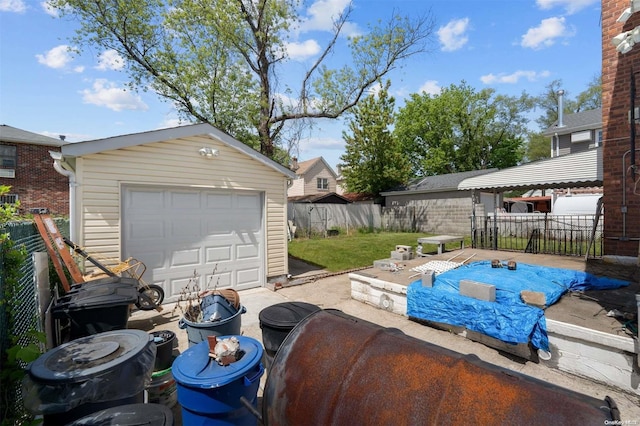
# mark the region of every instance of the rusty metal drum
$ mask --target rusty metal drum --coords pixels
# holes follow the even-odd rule
[[[265,425],[331,424],[336,425],[521,424],[603,425],[608,420],[617,420],[618,414],[614,403],[608,398],[601,400],[584,395],[484,362],[473,356],[459,354],[408,336],[398,330],[386,328],[334,310],[322,310],[308,316],[294,328],[283,342],[273,361],[263,393],[262,416]]]

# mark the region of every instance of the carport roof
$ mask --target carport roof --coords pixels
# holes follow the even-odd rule
[[[459,190],[477,189],[482,190],[498,190],[503,191],[515,189],[538,188],[557,188],[595,186],[602,185],[603,178],[602,155],[602,147],[595,149],[551,158],[528,163],[487,174],[463,180],[458,186]]]
[[[248,146],[209,124],[202,123],[144,132],[94,140],[72,143],[62,146],[62,153],[63,157],[79,157],[106,151],[181,138],[200,136],[212,138],[247,155],[271,168],[275,169],[290,178],[296,178],[296,173],[272,160]]]

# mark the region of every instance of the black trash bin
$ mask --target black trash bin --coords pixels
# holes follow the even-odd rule
[[[52,309],[54,319],[68,319],[70,324],[69,335],[69,340],[104,332],[126,328],[130,312],[129,305],[134,304],[138,299],[137,285],[132,285],[131,279],[118,277],[100,282],[91,282],[78,286],[57,300]]]
[[[150,403],[148,404],[131,404],[119,406],[96,412],[68,424],[67,426],[128,425],[163,426],[174,426],[174,417],[172,412],[169,408],[159,404]]]
[[[260,327],[262,330],[262,338],[265,349],[265,367],[269,368],[278,349],[291,330],[301,321],[309,315],[322,309],[315,305],[304,302],[284,302],[264,308],[259,314]]]
[[[35,414],[42,414],[46,425],[55,425],[66,424],[89,414],[112,407],[143,402],[145,386],[151,379],[156,353],[156,347],[151,336],[147,332],[140,330],[117,330],[80,338],[50,350],[28,365],[22,393],[25,407]]]

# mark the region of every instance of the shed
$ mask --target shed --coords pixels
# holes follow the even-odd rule
[[[196,124],[179,127],[75,143],[63,146],[61,155],[52,154],[56,163],[64,168],[73,184],[70,196],[71,224],[71,238],[91,254],[96,253],[108,259],[122,260],[132,257],[142,261],[147,267],[144,277],[145,282],[161,285],[165,291],[167,302],[176,301],[186,284],[195,278],[202,289],[216,285],[240,290],[264,285],[267,281],[285,276],[288,272],[287,239],[287,186],[296,174],[208,124]]]

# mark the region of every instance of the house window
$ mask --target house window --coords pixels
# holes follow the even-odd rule
[[[328,178],[317,178],[317,189],[322,190],[328,190],[329,188]]]
[[[0,204],[15,204],[18,200],[19,199],[17,194],[6,194],[4,195],[0,195]]]
[[[17,155],[16,146],[8,145],[0,145],[0,177],[15,177],[15,170],[17,162]]]
[[[596,129],[596,134],[595,147],[598,147],[602,145],[603,135],[603,131],[602,129],[598,129],[597,131]]]

